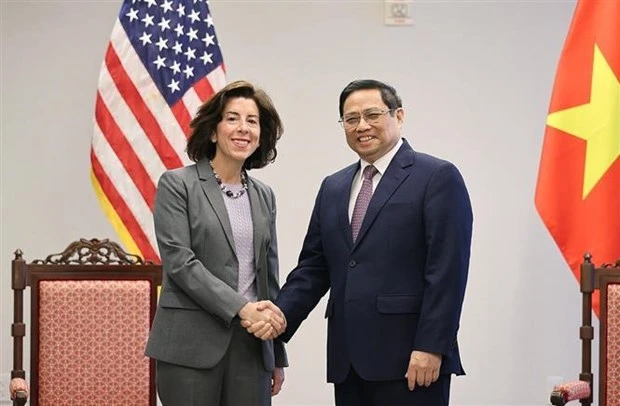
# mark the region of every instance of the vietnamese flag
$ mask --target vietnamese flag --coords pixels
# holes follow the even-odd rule
[[[578,0],[573,18],[558,65],[547,121],[535,197],[535,205],[545,225],[551,234],[576,278],[580,279],[580,266],[585,252],[591,252],[595,264],[611,263],[620,258],[620,0]],[[594,311],[598,314],[598,295],[593,298]]]

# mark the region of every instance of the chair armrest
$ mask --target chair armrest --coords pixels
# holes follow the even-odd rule
[[[563,406],[570,401],[584,399],[591,396],[591,388],[589,383],[584,381],[574,381],[555,386],[550,397],[551,404],[557,406]]]
[[[9,390],[10,398],[13,402],[13,405],[19,406],[23,406],[27,402],[29,394],[29,388],[27,383],[24,379],[20,378],[12,378],[9,385]]]

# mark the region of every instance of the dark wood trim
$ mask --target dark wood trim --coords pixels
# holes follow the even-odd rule
[[[144,262],[141,258],[124,253],[117,244],[104,240],[82,240],[69,244],[64,253],[49,256],[44,260],[37,260],[27,264],[22,257],[22,252],[18,250],[12,263],[12,286],[14,293],[14,321],[12,327],[14,346],[14,364],[11,376],[26,378],[23,366],[23,338],[25,334],[25,325],[23,321],[23,292],[27,286],[31,289],[31,319],[30,332],[31,336],[30,349],[31,358],[30,381],[30,406],[38,406],[38,384],[39,366],[38,362],[39,348],[39,324],[37,316],[39,312],[39,285],[40,281],[79,280],[147,280],[150,284],[150,321],[152,325],[157,305],[158,287],[162,281],[162,266]],[[151,359],[149,364],[151,376],[149,406],[156,406],[155,373],[155,361]],[[78,256],[79,260],[75,260],[76,250],[83,250]],[[101,253],[106,255],[101,261]],[[93,242],[97,243],[93,249]]]
[[[592,294],[594,289],[595,277],[594,265],[591,262],[591,258],[587,253],[581,266],[580,285],[582,296],[582,325],[580,329],[580,338],[582,342],[582,361],[581,372],[578,379],[589,383],[591,391],[590,397],[581,401],[583,406],[590,406],[593,400],[592,391],[594,379],[591,366],[592,364],[592,342],[594,335],[592,323]]]
[[[18,249],[14,254],[14,258],[11,265],[11,286],[14,293],[14,301],[13,322],[11,328],[11,333],[13,340],[13,368],[11,372],[11,379],[16,378],[26,379],[26,375],[23,366],[23,341],[26,329],[23,317],[23,294],[26,287],[25,262],[22,257],[22,252]],[[26,404],[26,399],[22,397],[14,401],[14,405],[22,406]]]
[[[145,264],[145,262],[140,256],[127,253],[118,243],[106,239],[100,240],[95,238],[88,240],[83,238],[69,244],[63,252],[55,254],[49,255],[43,260],[39,259],[32,261],[32,263],[41,264],[72,264],[83,265],[88,264],[133,265]]]
[[[608,313],[608,303],[607,298],[609,285],[620,285],[620,268],[601,268],[601,271],[598,275],[600,290],[600,321],[600,343],[601,343],[599,356],[600,370],[599,397],[599,402],[602,406],[607,404],[607,371],[608,365],[607,361],[608,347],[607,337],[608,331],[607,321]]]
[[[609,284],[620,284],[620,259],[612,264],[603,264],[597,267],[593,264],[591,254],[586,253],[580,268],[580,290],[582,294],[582,324],[580,328],[580,338],[582,342],[582,366],[579,379],[589,383],[591,390],[591,394],[588,398],[579,400],[583,406],[590,406],[593,402],[594,389],[593,384],[594,380],[591,368],[592,360],[592,343],[594,336],[592,321],[592,294],[600,293],[600,299],[599,376],[599,405],[607,405],[607,390],[606,384],[607,380],[607,330],[608,304],[607,300],[608,288]]]

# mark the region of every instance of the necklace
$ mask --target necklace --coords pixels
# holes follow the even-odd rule
[[[242,170],[240,177],[241,177],[241,182],[242,188],[236,192],[234,192],[227,188],[223,183],[221,177],[217,173],[213,167],[211,161],[208,161],[213,171],[216,180],[222,192],[227,196],[232,199],[236,199],[242,196],[248,189],[247,178],[245,170]]]

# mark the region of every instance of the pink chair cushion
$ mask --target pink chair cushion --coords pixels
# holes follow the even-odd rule
[[[616,284],[609,284],[607,294],[607,383],[606,387],[607,393],[608,406],[616,406],[620,405],[620,285]]]
[[[55,406],[68,403],[88,406],[113,405],[146,405],[149,401],[149,359],[143,355],[149,331],[150,309],[150,283],[146,281],[93,280],[89,281],[41,281],[39,301],[39,406]]]
[[[583,399],[589,397],[591,393],[590,387],[588,383],[583,381],[574,381],[555,386],[554,391],[562,393],[563,397],[566,402],[579,399]]]

